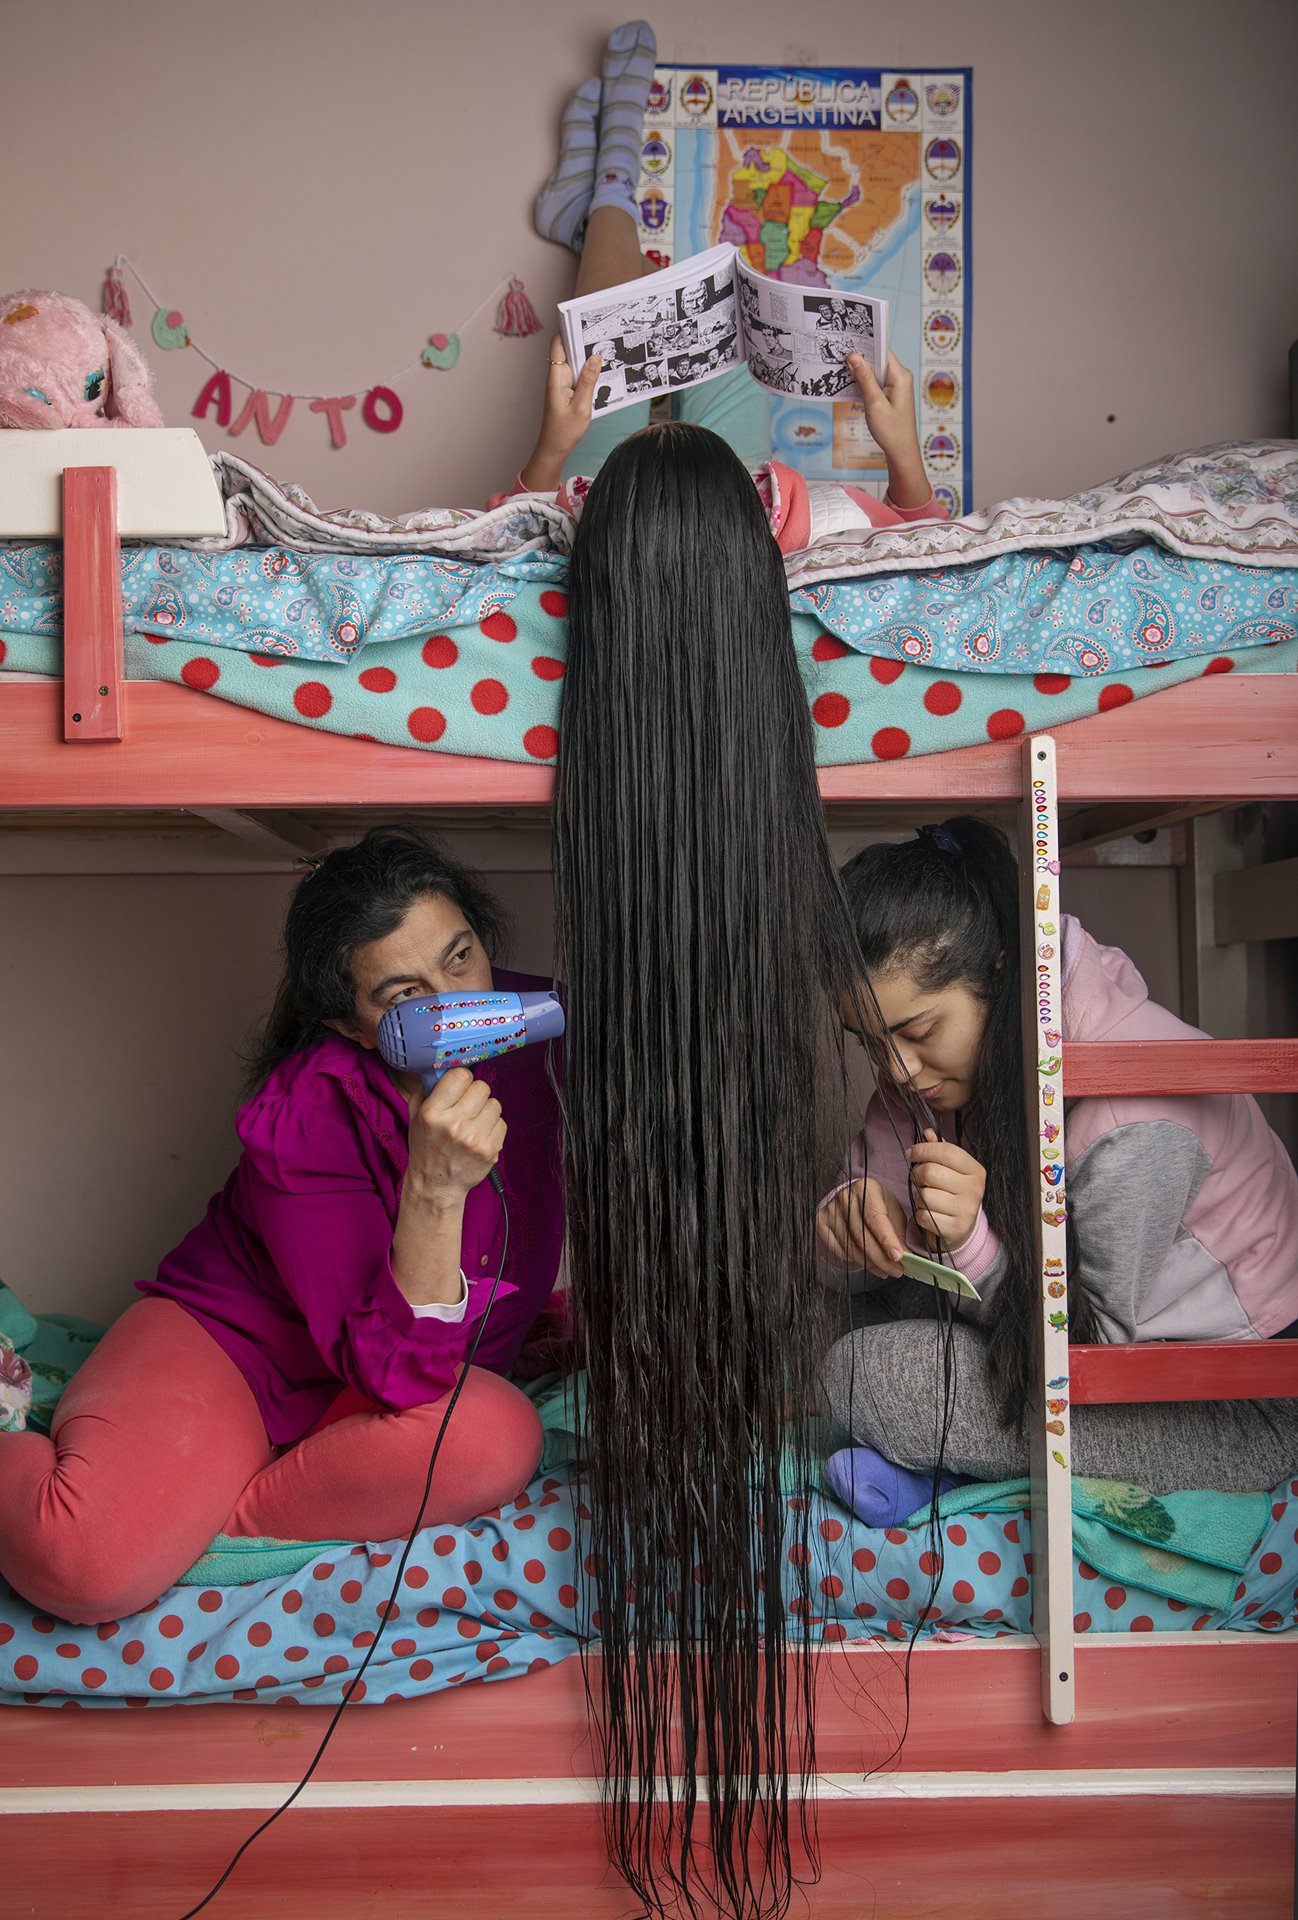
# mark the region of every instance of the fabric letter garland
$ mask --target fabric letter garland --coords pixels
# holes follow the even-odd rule
[[[405,408],[393,384],[418,367],[445,372],[452,370],[461,358],[462,336],[492,302],[498,300],[494,330],[505,338],[527,338],[542,327],[519,278],[508,274],[456,329],[433,332],[418,357],[367,388],[337,395],[290,392],[265,387],[228,368],[197,343],[180,310],[162,304],[130,257],[119,253],[104,280],[102,309],[126,328],[133,322],[123,275],[128,270],[156,308],[150,329],[154,343],[164,351],[192,349],[212,370],[190,410],[195,420],[211,419],[233,438],[254,426],[263,445],[274,446],[282,436],[300,399],[327,423],[332,448],[347,446],[346,413],[359,407],[359,417],[369,430],[385,436],[396,432],[403,423]],[[236,414],[232,386],[246,387],[248,395]]]

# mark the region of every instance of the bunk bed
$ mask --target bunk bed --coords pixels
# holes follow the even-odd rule
[[[996,1920],[1078,1909],[1068,1892],[1086,1886],[1090,1911],[1271,1915],[1286,1902],[1293,1852],[1293,1730],[1298,1632],[1278,1630],[1158,1632],[1142,1617],[1123,1632],[1076,1631],[1066,1419],[1048,1432],[1044,1400],[1035,1412],[1032,1527],[1000,1526],[1033,1588],[1031,1630],[921,1638],[907,1660],[908,1629],[893,1620],[822,1622],[819,1821],[825,1868],[810,1909],[829,1920],[875,1910],[899,1917],[952,1910]],[[109,477],[67,479],[68,602],[64,678],[0,676],[0,814],[9,830],[139,828],[172,817],[290,859],[359,817],[545,819],[553,769],[338,738],[215,701],[188,687],[122,678],[120,616],[111,586],[117,511]],[[228,1916],[425,1912],[439,1885],[493,1918],[622,1915],[627,1904],[604,1859],[580,1665],[540,1653],[511,1685],[456,1688],[349,1712],[306,1798],[261,1841],[219,1898]],[[163,1712],[95,1712],[86,1693],[5,1705],[0,1758],[6,1897],[15,1913],[175,1916],[206,1889],[245,1832],[300,1778],[330,1709],[252,1686],[232,1694],[243,1710],[189,1700]],[[905,825],[976,807],[1022,823],[1028,938],[1041,859],[1066,893],[1068,852],[1239,804],[1298,798],[1298,675],[1258,673],[1184,684],[1043,733],[923,756],[824,767],[820,785],[831,823]],[[1298,1394],[1298,1348],[1071,1349],[1049,1289],[1050,1226],[1042,1229],[1041,1360],[1057,1401]],[[1066,1096],[1099,1090],[1298,1090],[1298,1041],[1182,1043],[1174,1048],[1065,1046],[1052,1068]],[[1028,1113],[1039,1127],[1038,1029],[1030,1025]],[[881,1705],[905,1742],[869,1735]],[[1294,1535],[1298,1497],[1272,1515]],[[1298,1619],[1291,1596],[1276,1613],[1275,1628]]]

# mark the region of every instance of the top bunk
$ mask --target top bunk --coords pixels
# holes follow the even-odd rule
[[[122,688],[122,738],[102,743],[63,739],[63,686],[56,680],[8,676],[0,680],[0,808],[11,811],[117,811],[218,808],[547,808],[555,785],[552,766],[428,752],[318,732],[163,682],[131,682]],[[1160,811],[1202,801],[1221,803],[1298,797],[1298,674],[1261,674],[1171,686],[1152,696],[1052,728],[1057,747],[1061,802],[1073,805],[1117,804]],[[917,757],[821,767],[820,788],[826,804],[858,803],[905,807],[1011,804],[1022,795],[1022,738],[1012,737]]]
[[[565,551],[572,529],[546,497],[519,498],[490,513],[430,512],[400,523],[355,514],[321,515],[304,497],[226,455],[210,463],[192,431],[0,433],[0,810],[12,817],[218,810],[545,810],[551,800],[566,649]],[[1066,810],[1120,809],[1127,832],[1208,806],[1298,796],[1298,463],[1293,446],[1264,444],[1184,456],[1067,503],[1011,501],[955,524],[881,532],[864,549],[820,548],[788,557],[791,608],[827,806],[893,813],[1010,805],[1022,795],[1022,737],[1047,730],[1057,739],[1060,800]],[[393,601],[406,611],[384,628]]]

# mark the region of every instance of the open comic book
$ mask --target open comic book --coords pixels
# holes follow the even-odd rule
[[[746,362],[755,378],[772,391],[805,399],[832,400],[854,386],[846,355],[859,351],[882,381],[887,359],[888,302],[863,295],[777,281],[754,270],[735,248],[725,244],[631,282],[559,304],[568,362],[577,369],[595,352],[603,361],[592,408],[597,416],[637,402],[672,393],[730,371]]]

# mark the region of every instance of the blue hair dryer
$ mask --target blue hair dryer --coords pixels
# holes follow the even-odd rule
[[[564,1012],[553,991],[510,992],[493,990],[406,999],[392,1006],[383,1016],[378,1027],[378,1048],[385,1062],[395,1070],[418,1073],[426,1095],[449,1068],[459,1065],[468,1067],[506,1052],[562,1036],[565,1027]]]

